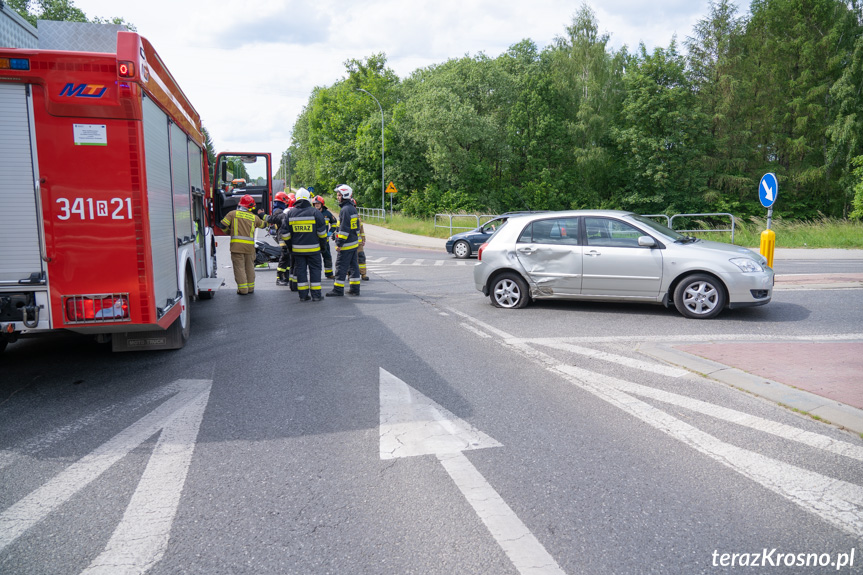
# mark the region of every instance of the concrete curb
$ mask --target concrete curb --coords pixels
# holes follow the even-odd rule
[[[638,351],[652,357],[718,381],[788,407],[820,418],[832,424],[859,434],[863,432],[863,410],[766,378],[748,373],[744,371],[676,349],[673,344],[648,342],[638,345]]]

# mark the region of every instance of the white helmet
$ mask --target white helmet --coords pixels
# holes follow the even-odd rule
[[[296,201],[305,200],[310,200],[311,196],[310,192],[305,188],[300,188],[295,194]]]
[[[345,184],[337,186],[334,191],[340,194],[342,198],[348,200],[352,198],[353,190],[351,187]]]

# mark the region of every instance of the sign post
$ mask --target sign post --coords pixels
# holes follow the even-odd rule
[[[760,201],[764,207],[768,208],[767,223],[767,229],[761,235],[760,252],[767,260],[768,266],[772,267],[774,254],[775,242],[775,234],[771,229],[773,210],[773,206],[778,195],[778,182],[774,173],[767,173],[761,178],[758,191]]]
[[[392,181],[390,181],[385,191],[388,194],[390,194],[390,198],[391,218],[393,217],[393,201],[392,199],[394,194],[398,192]]]

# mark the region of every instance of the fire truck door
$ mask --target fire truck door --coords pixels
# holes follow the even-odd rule
[[[0,89],[0,201],[5,217],[0,229],[0,288],[5,285],[20,288],[19,281],[30,279],[33,273],[41,278],[44,271],[41,255],[41,222],[36,184],[38,171],[31,95],[27,85],[19,84],[1,84]]]

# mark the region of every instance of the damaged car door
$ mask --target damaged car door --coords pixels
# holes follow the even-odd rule
[[[571,218],[551,218],[534,221],[525,228],[520,235],[516,245],[516,252],[519,262],[537,288],[540,294],[545,297],[557,295],[566,296],[581,294],[582,278],[582,248],[579,238],[579,217]]]

